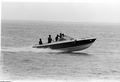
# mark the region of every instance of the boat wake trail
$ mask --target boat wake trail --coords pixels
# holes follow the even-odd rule
[[[41,48],[42,49],[33,48],[30,46],[26,47],[2,47],[1,51],[8,52],[37,52],[35,53],[42,52],[60,52],[58,50],[54,50]]]

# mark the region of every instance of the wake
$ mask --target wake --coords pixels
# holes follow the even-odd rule
[[[32,46],[27,46],[29,47],[2,47],[1,51],[8,52],[37,52],[35,53],[42,52],[60,52],[57,50],[52,50],[47,48],[43,49],[45,48],[38,49],[40,48],[32,48]]]

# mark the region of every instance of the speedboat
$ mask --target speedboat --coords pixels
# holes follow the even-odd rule
[[[67,52],[78,51],[83,50],[91,46],[96,39],[97,38],[90,38],[84,39],[86,38],[82,39],[75,39],[68,37],[70,36],[65,36],[64,35],[63,40],[60,40],[55,42],[42,44],[40,46],[39,44],[33,45],[33,48],[48,48],[58,50],[66,51]],[[71,39],[66,39],[66,38],[70,38]]]

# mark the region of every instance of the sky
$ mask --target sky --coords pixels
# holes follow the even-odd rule
[[[2,2],[1,5],[2,5],[1,12],[1,17],[2,19],[17,20],[32,20],[49,21],[60,21],[77,22],[99,22],[120,23],[120,2],[114,2],[116,1],[108,2],[94,2],[96,1],[88,2],[73,2],[75,1],[69,2],[49,2],[45,1],[47,2]]]

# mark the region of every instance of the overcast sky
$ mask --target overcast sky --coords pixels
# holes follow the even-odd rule
[[[63,21],[80,22],[105,22],[120,23],[120,3],[115,2],[113,3],[108,3],[104,2],[100,3],[88,2],[2,2],[2,19],[6,19],[23,20],[32,20],[49,21]]]

